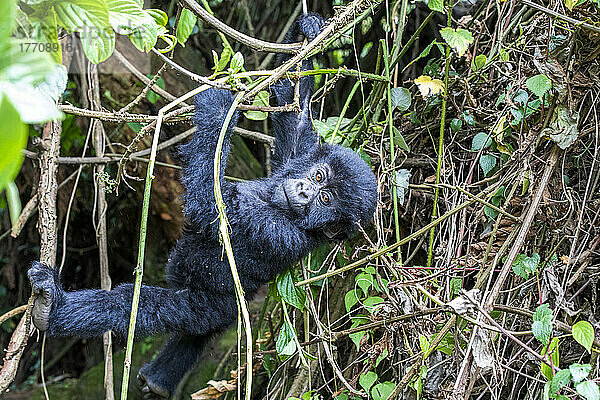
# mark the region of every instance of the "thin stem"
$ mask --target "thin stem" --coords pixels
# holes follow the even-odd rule
[[[152,181],[154,177],[153,173],[156,157],[159,137],[160,123],[160,118],[157,123],[157,130],[154,135],[152,144],[152,148],[146,176],[141,219],[139,243],[137,263],[135,270],[135,280],[130,319],[124,364],[122,385],[121,400],[127,400],[127,394],[132,355],[135,330],[143,273],[145,246],[147,230],[147,222]]]
[[[450,66],[450,47],[447,45],[445,59],[446,59],[444,75],[444,93],[442,101],[439,139],[438,148],[438,155],[436,173],[436,179],[435,184],[438,185],[440,181],[441,170],[441,166],[443,162],[444,140],[445,121],[448,95],[449,68]],[[435,224],[431,229],[430,234],[427,261],[427,266],[431,266],[432,260],[434,240],[435,238]],[[438,210],[439,186],[436,186],[435,190],[432,214],[432,222],[437,218]],[[447,26],[451,27],[451,8],[449,8],[448,15]]]
[[[246,383],[246,391],[245,396],[246,400],[251,400],[252,374],[252,333],[249,314],[245,300],[244,290],[241,284],[228,231],[228,223],[223,199],[221,191],[220,182],[221,153],[227,128],[237,106],[241,101],[243,94],[239,93],[235,98],[227,114],[218,138],[214,160],[214,192],[216,204],[220,222],[219,227],[220,236],[227,256],[234,282],[237,297],[238,309],[242,315],[246,337],[246,368],[247,372]]]
[[[146,175],[140,229],[139,245],[137,262],[135,270],[135,279],[132,303],[124,363],[121,396],[121,400],[126,400],[131,366],[131,361],[137,316],[143,273],[145,246],[147,230],[147,223],[152,181],[154,178],[153,172],[157,156],[159,136],[165,113],[198,93],[211,87],[207,85],[203,85],[195,89],[176,99],[159,110],[157,117],[149,161]]]
[[[343,118],[345,115],[351,101],[355,93],[360,86],[361,82],[360,80],[355,83],[355,84],[351,90],[342,109],[337,121],[333,132],[330,139],[330,143],[334,143],[335,137],[336,137],[342,122]]]

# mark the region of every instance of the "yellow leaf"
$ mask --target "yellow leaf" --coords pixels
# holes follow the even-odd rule
[[[442,93],[444,90],[444,83],[438,79],[434,79],[429,76],[425,75],[421,75],[421,76],[415,79],[414,82],[417,86],[422,96],[426,98],[435,95]]]

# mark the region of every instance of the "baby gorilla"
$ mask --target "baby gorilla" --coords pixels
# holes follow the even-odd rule
[[[231,239],[241,281],[248,299],[263,285],[325,241],[350,237],[356,231],[358,222],[369,223],[377,204],[377,184],[372,171],[356,153],[344,147],[318,143],[318,136],[311,126],[309,105],[313,84],[313,78],[305,77],[300,80],[301,112],[276,112],[272,116],[276,147],[272,160],[273,177],[243,182],[225,182],[223,174],[230,147],[230,136],[238,118],[237,111],[229,123],[224,144],[220,179],[230,230]],[[218,220],[213,189],[213,160],[220,131],[234,96],[228,91],[210,89],[197,95],[195,120],[197,131],[190,142],[178,148],[183,167],[182,181],[186,189],[184,210],[185,220],[182,236],[171,253],[166,268],[167,288],[142,286],[135,333],[136,338],[169,332],[170,337],[158,356],[140,369],[138,377],[145,398],[169,398],[184,375],[198,360],[204,346],[211,336],[223,331],[235,321],[237,310],[235,290],[228,262],[223,256],[218,230]],[[32,313],[34,325],[51,336],[98,337],[109,330],[122,339],[127,336],[133,289],[133,284],[122,284],[109,291],[95,289],[70,292],[63,290],[57,269],[35,261],[27,273],[37,296]],[[299,16],[288,35],[288,41],[302,31],[311,41],[323,25],[322,18],[313,14]],[[294,85],[286,79],[272,88],[279,106],[293,101]]]

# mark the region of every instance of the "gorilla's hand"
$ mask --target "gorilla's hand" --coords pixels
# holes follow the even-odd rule
[[[38,262],[34,262],[28,271],[28,276],[32,286],[32,291],[36,296],[32,310],[32,317],[35,327],[42,331],[46,331],[49,326],[50,314],[53,302],[58,298],[62,289],[57,283],[55,279],[55,271],[50,267]]]
[[[298,27],[302,34],[306,37],[308,41],[312,41],[321,31],[324,27],[325,23],[324,19],[318,14],[310,12],[305,14],[300,15],[297,20]]]
[[[150,364],[147,364],[142,367],[137,375],[137,381],[138,385],[142,392],[143,400],[167,400],[170,396],[170,391],[151,379],[149,370]]]

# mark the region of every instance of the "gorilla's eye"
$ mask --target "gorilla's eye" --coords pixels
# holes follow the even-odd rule
[[[318,182],[322,182],[323,180],[323,175],[321,171],[317,171],[315,175],[315,180]]]
[[[321,194],[321,198],[322,202],[326,205],[330,203],[330,195],[326,192],[322,192]]]

